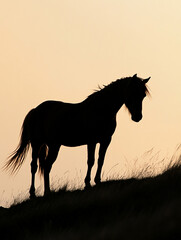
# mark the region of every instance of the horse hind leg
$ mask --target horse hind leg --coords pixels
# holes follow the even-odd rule
[[[38,155],[39,163],[39,170],[41,175],[45,174],[44,173],[44,167],[46,159],[47,158],[49,149],[47,145],[46,144],[42,144],[44,145],[41,145]]]
[[[38,151],[36,147],[32,147],[32,154],[31,169],[31,185],[29,193],[30,193],[30,198],[34,198],[35,196],[35,176],[37,169],[37,165]]]

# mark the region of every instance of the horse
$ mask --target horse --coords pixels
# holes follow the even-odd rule
[[[35,175],[39,166],[40,173],[44,176],[44,195],[47,195],[50,191],[50,187],[49,176],[51,168],[57,157],[61,145],[62,146],[74,147],[76,146],[87,145],[87,166],[88,164],[87,173],[84,181],[85,183],[85,187],[90,187],[91,174],[91,170],[94,164],[95,158],[95,149],[97,144],[100,143],[97,170],[94,180],[97,185],[101,182],[101,172],[106,152],[116,128],[116,117],[117,113],[124,103],[131,115],[132,121],[139,122],[142,118],[142,103],[144,98],[148,95],[149,91],[146,85],[150,78],[145,79],[139,78],[136,74],[131,77],[122,78],[112,82],[89,95],[86,99],[79,103],[67,103],[59,101],[46,101],[42,103],[28,113],[25,118],[21,130],[21,135],[19,145],[9,157],[4,167],[10,170],[13,175],[21,166],[24,161],[30,146],[32,149],[31,174],[30,198],[35,197]]]

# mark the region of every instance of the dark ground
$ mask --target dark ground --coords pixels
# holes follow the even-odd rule
[[[47,239],[84,239],[88,240],[95,239],[119,239],[123,240],[136,239],[141,239],[148,240],[152,239],[177,240],[181,239],[181,167],[175,167],[158,176],[152,178],[123,180],[111,181],[102,183],[98,186],[85,190],[66,191],[65,189],[52,193],[47,197],[38,197],[33,200],[28,200],[22,203],[12,206],[8,209],[0,208],[0,239]]]

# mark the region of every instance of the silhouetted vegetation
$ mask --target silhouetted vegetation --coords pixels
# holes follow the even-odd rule
[[[57,192],[52,193],[46,197],[38,197],[32,200],[28,200],[7,209],[0,208],[0,230],[2,239],[101,239],[148,239],[170,239],[181,239],[181,167],[175,167],[168,170],[161,175],[152,178],[123,180],[109,181],[85,190],[66,191],[66,189],[62,189]]]

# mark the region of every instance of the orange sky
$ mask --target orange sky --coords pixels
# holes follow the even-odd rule
[[[98,85],[108,84],[112,81],[122,77],[131,76],[136,73],[141,77],[145,78],[151,76],[149,84],[152,97],[145,99],[143,111],[144,119],[139,123],[132,122],[127,112],[123,107],[118,114],[118,126],[105,160],[103,171],[105,177],[116,174],[120,176],[134,166],[134,160],[145,152],[152,148],[167,152],[174,149],[181,141],[181,111],[180,107],[181,97],[181,74],[180,67],[181,45],[181,0],[148,0],[129,0],[64,0],[40,1],[8,0],[0,2],[0,79],[1,83],[0,96],[0,144],[1,148],[0,157],[2,165],[9,154],[14,150],[18,143],[20,129],[24,118],[28,111],[43,101],[49,99],[62,100],[68,102],[77,102],[81,101],[95,90]],[[62,148],[51,174],[53,181],[65,182],[72,181],[78,185],[82,185],[86,169],[86,146],[78,148]],[[0,206],[22,192],[27,194],[30,181],[30,154],[18,175],[11,177],[0,170],[0,177],[1,181],[0,190],[1,197]],[[145,164],[143,158],[141,164]],[[42,182],[38,181],[37,186]]]

